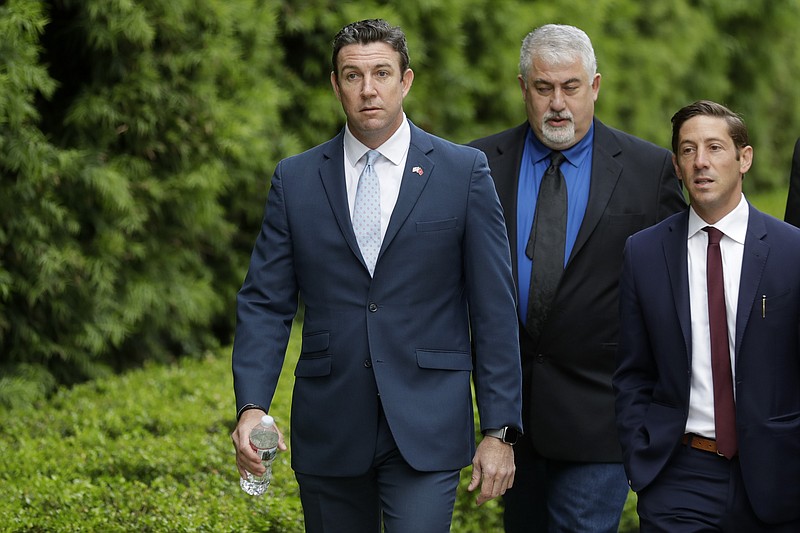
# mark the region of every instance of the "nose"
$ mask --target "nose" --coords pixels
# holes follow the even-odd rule
[[[376,94],[375,85],[372,79],[371,75],[366,75],[363,79],[361,90],[362,96],[370,97]]]
[[[559,88],[555,88],[552,95],[550,103],[550,107],[555,111],[559,112],[563,110],[566,106],[563,91]]]
[[[706,150],[701,147],[697,149],[693,164],[695,168],[706,168],[708,165],[708,160]]]

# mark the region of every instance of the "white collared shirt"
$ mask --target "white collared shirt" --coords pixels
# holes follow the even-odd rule
[[[723,271],[727,324],[732,373],[735,381],[735,345],[736,317],[744,246],[749,216],[749,207],[743,195],[737,207],[713,225],[705,223],[690,206],[687,241],[689,289],[691,316],[691,382],[689,412],[685,433],[692,433],[715,439],[713,382],[712,377],[706,269],[708,234],[702,229],[707,226],[715,227],[724,233],[720,243]]]
[[[398,198],[409,147],[411,134],[410,127],[404,113],[404,119],[400,127],[387,141],[377,148],[381,155],[374,164],[374,168],[379,178],[380,190],[381,222],[381,240],[384,237],[394,208]],[[344,170],[350,216],[352,221],[357,186],[360,175],[366,163],[365,153],[370,149],[355,138],[346,125],[344,136]]]

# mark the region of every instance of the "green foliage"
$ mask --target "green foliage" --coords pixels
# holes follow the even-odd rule
[[[235,4],[205,0],[119,2],[67,0],[56,2],[11,1],[0,9],[6,60],[0,72],[0,166],[5,176],[0,193],[0,299],[0,350],[4,355],[3,379],[16,387],[0,389],[0,403],[26,404],[52,382],[71,383],[151,359],[164,361],[176,354],[197,353],[230,339],[234,294],[240,284],[265,197],[264,178],[282,153],[298,149],[289,138],[278,142],[278,112],[286,96],[273,80],[272,69],[280,63],[282,51],[275,46],[275,3],[243,0]]]
[[[0,407],[0,511],[0,531],[95,531],[114,532],[209,531],[290,533],[303,531],[299,492],[290,465],[290,453],[279,454],[273,469],[273,482],[266,496],[257,499],[240,491],[230,433],[235,425],[229,348],[198,359],[185,359],[173,365],[147,364],[144,368],[60,391],[50,399],[11,409]],[[477,508],[474,494],[466,491],[472,468],[463,469],[451,530],[458,533],[482,533],[502,530],[502,502],[493,500]],[[294,327],[283,372],[271,411],[292,445],[288,425],[294,365],[299,354],[299,327]],[[626,513],[627,527],[619,531],[635,531],[638,526],[633,508]]]
[[[0,501],[0,531],[238,531],[302,532],[300,504],[288,454],[280,454],[274,467],[274,483],[264,498],[252,498],[240,491],[230,435],[235,421],[229,348],[201,359],[186,359],[172,366],[148,364],[143,369],[61,390],[49,400],[27,407],[0,410],[0,485],[4,496]],[[281,383],[273,410],[279,424],[288,425],[290,383]],[[298,353],[299,341],[293,337],[289,353]]]
[[[269,176],[278,160],[329,139],[343,126],[344,116],[330,88],[330,42],[342,25],[360,18],[383,17],[405,28],[416,77],[405,107],[412,121],[432,132],[461,143],[520,123],[526,118],[516,77],[520,41],[530,29],[550,21],[582,26],[593,39],[603,80],[596,111],[603,121],[667,147],[670,137],[670,117],[679,107],[700,97],[718,100],[741,112],[750,126],[756,161],[745,185],[750,193],[785,185],[793,140],[800,134],[799,53],[793,23],[800,18],[800,0],[552,0],[423,0],[410,2],[299,0],[11,0],[0,4],[0,280],[0,404],[25,405],[60,385],[98,377],[151,360],[167,361],[186,353],[200,354],[230,341],[234,317],[234,295],[241,282],[261,217]]]

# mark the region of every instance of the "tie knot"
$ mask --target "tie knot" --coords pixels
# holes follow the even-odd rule
[[[708,240],[709,244],[719,244],[722,236],[724,235],[722,231],[714,227],[708,226],[702,229],[708,233]]]
[[[551,165],[554,169],[558,169],[562,163],[567,159],[562,152],[558,151],[553,151],[550,155],[550,159]]]
[[[375,150],[369,150],[366,154],[367,159],[366,160],[366,166],[372,166],[379,156],[381,155],[379,151]]]

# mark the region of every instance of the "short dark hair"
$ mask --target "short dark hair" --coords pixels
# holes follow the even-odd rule
[[[672,149],[674,154],[678,154],[678,146],[680,129],[685,122],[694,117],[699,116],[707,116],[721,118],[725,120],[728,126],[728,132],[732,139],[736,149],[737,159],[741,149],[749,145],[749,141],[747,128],[741,116],[722,105],[712,101],[706,100],[699,100],[682,108],[674,114],[671,120],[673,125],[672,134]]]
[[[391,25],[383,19],[367,19],[349,24],[341,29],[335,36],[333,41],[332,66],[334,74],[338,76],[338,69],[337,62],[339,51],[345,46],[352,44],[368,44],[374,42],[385,42],[400,54],[400,69],[402,74],[409,68],[410,62],[405,34],[400,27]]]

